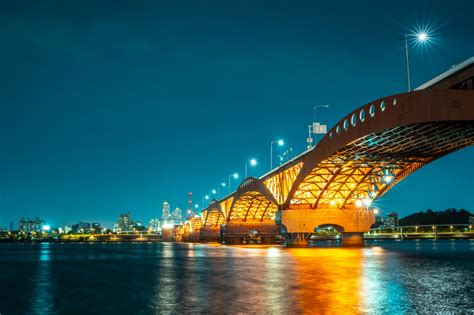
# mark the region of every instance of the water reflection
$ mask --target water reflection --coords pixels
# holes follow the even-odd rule
[[[474,242],[470,241],[377,242],[375,246],[360,248],[320,248],[292,249],[268,246],[211,246],[198,244],[130,243],[87,246],[76,244],[5,245],[0,252],[0,267],[13,273],[0,273],[0,282],[11,291],[0,296],[0,311],[6,313],[29,313],[40,314],[56,312],[68,314],[83,314],[92,309],[96,312],[105,314],[118,313],[130,314],[141,313],[224,313],[291,314],[310,313],[467,313],[474,308],[474,263]]]
[[[40,248],[38,254],[38,263],[36,276],[34,282],[34,287],[32,297],[31,312],[37,314],[43,314],[52,312],[54,309],[52,292],[51,261],[51,243],[41,243]]]

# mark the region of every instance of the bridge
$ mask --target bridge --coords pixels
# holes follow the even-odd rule
[[[287,245],[304,245],[316,228],[331,225],[341,232],[344,245],[361,245],[363,233],[368,232],[374,222],[373,203],[410,174],[433,161],[474,143],[474,56],[466,61],[424,84],[414,91],[383,97],[368,103],[354,110],[337,122],[317,145],[259,178],[249,177],[243,180],[238,189],[222,199],[212,201],[202,213],[179,226],[176,232],[179,241],[201,242],[220,241],[227,244],[241,243],[257,235],[262,242],[272,242],[277,235],[282,235]]]

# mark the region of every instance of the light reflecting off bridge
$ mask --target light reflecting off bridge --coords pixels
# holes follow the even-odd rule
[[[292,314],[311,313],[466,313],[474,309],[472,294],[474,290],[474,240],[426,240],[406,241],[374,241],[373,245],[360,248],[287,248],[275,246],[234,246],[168,243],[48,244],[0,244],[0,266],[4,271],[14,265],[16,273],[0,272],[0,281],[16,299],[9,299],[0,294],[0,305],[6,310],[16,310],[20,313],[88,313],[93,305],[96,313],[223,313]]]

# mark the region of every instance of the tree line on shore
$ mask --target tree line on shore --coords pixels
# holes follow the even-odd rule
[[[399,226],[424,225],[449,224],[470,224],[470,217],[474,217],[474,214],[467,210],[463,209],[458,210],[453,208],[450,208],[443,211],[434,211],[430,209],[412,214],[404,217],[399,220]]]

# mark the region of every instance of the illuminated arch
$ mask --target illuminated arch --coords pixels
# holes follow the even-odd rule
[[[425,90],[386,97],[370,103],[357,109],[338,122],[316,147],[301,158],[303,165],[284,204],[285,209],[302,209],[370,207],[372,202],[379,198],[397,183],[418,169],[436,159],[474,143],[474,95],[473,91],[455,90]],[[355,118],[356,124],[345,124]]]
[[[222,210],[221,205],[217,200],[212,200],[207,209],[203,224],[205,226],[219,226],[225,222],[225,212]]]
[[[262,221],[265,219],[274,219],[276,211],[278,210],[278,204],[271,192],[268,189],[261,181],[253,177],[249,177],[243,181],[233,196],[233,201],[226,221]]]

